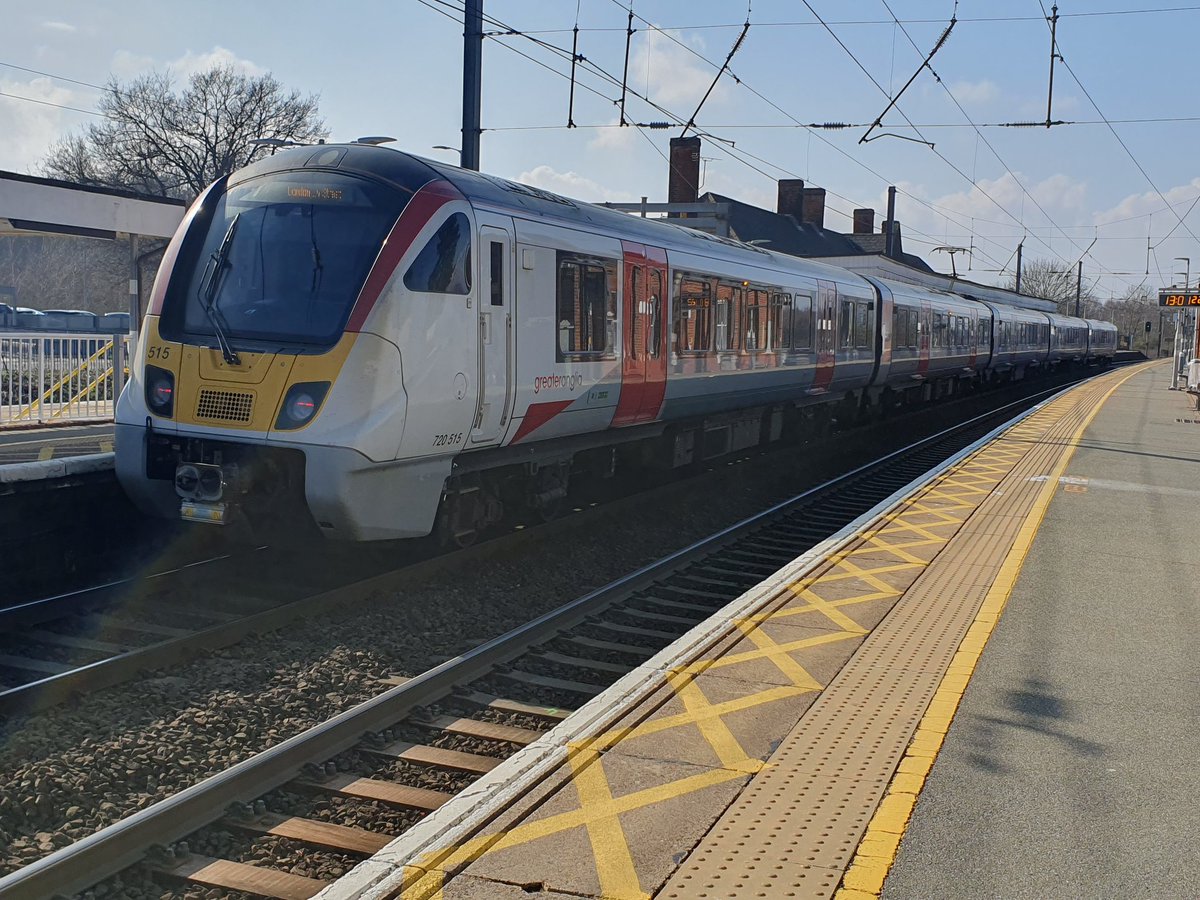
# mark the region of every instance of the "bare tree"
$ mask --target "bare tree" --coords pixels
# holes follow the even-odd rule
[[[1160,341],[1160,328],[1164,352],[1172,352],[1174,333],[1172,321],[1168,319],[1164,322],[1161,315],[1162,310],[1157,303],[1157,297],[1145,288],[1135,288],[1127,292],[1125,296],[1110,301],[1105,307],[1110,314],[1106,317],[1117,325],[1121,341],[1132,349],[1142,350],[1152,357],[1156,355]],[[1150,330],[1146,331],[1146,323],[1150,323]]]
[[[57,142],[42,165],[46,175],[86,184],[123,188],[150,194],[192,199],[213,181],[250,162],[269,150],[252,141],[259,138],[310,144],[329,133],[318,113],[318,97],[287,90],[271,75],[249,76],[226,64],[192,75],[183,91],[176,93],[170,74],[154,72],[124,84],[112,78],[98,108],[107,120]]]
[[[1042,259],[1031,259],[1022,266],[1021,293],[1027,295],[1052,301],[1057,305],[1059,314],[1074,315],[1077,284],[1077,274],[1074,268],[1052,260]],[[1100,304],[1088,284],[1084,283],[1080,295],[1080,314],[1088,318]],[[1010,290],[1015,290],[1016,279],[1014,275],[1005,286]]]

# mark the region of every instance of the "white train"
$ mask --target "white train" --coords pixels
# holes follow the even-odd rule
[[[1116,349],[1116,328],[1108,323],[1060,317],[879,279],[566,199],[535,188],[372,146],[353,144],[297,148],[278,153],[213,184],[194,204],[165,253],[142,330],[131,381],[117,404],[117,474],[128,493],[147,511],[203,521],[305,521],[330,538],[361,541],[427,535],[436,527],[449,539],[469,540],[516,501],[550,512],[581,469],[607,474],[619,466],[681,466],[771,440],[842,412],[950,395],[967,386],[1067,362],[1109,362]]]

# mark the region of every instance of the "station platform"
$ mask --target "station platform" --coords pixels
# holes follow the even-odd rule
[[[16,463],[23,463],[110,452],[113,448],[114,427],[112,423],[22,429],[0,430],[0,466]]]
[[[1200,895],[1200,851],[1192,838],[1197,725],[1197,563],[1190,549],[1200,461],[1200,424],[1185,394],[1169,391],[1170,364],[1152,363],[1110,372],[1037,407],[1015,425],[988,437],[798,559],[625,677],[320,894],[321,900],[504,898],[874,898]]]

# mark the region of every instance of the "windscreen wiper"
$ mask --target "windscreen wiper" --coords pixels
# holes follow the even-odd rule
[[[229,342],[226,332],[226,326],[216,304],[228,262],[228,258],[241,214],[237,213],[231,222],[223,238],[219,248],[210,258],[198,292],[203,307],[211,323],[225,362],[231,365],[240,365],[240,358]]]

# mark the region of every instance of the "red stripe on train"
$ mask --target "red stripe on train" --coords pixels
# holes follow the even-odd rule
[[[420,189],[411,199],[388,235],[365,282],[346,326],[348,332],[360,331],[386,286],[390,281],[398,265],[419,233],[442,206],[451,201],[462,199],[462,195],[448,181],[431,182]]]

